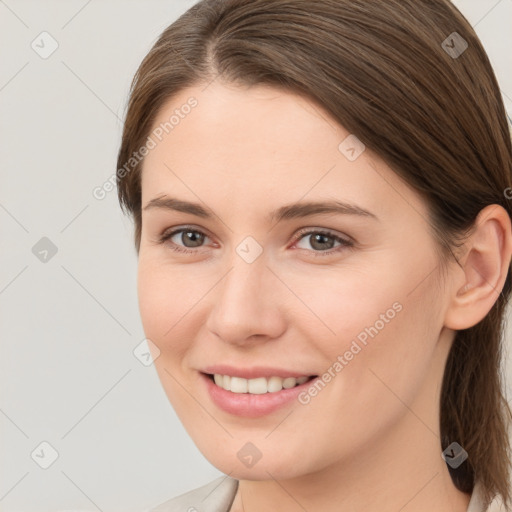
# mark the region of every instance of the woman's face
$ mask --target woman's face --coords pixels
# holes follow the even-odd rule
[[[156,369],[169,399],[194,442],[212,465],[238,479],[288,478],[322,470],[330,465],[368,455],[405,425],[411,411],[423,421],[408,422],[408,431],[416,440],[437,430],[439,387],[452,332],[442,328],[447,299],[440,293],[438,256],[428,226],[426,204],[385,165],[320,108],[304,98],[267,87],[239,88],[216,81],[210,85],[186,89],[166,104],[154,124],[142,173],[142,229],[138,273],[139,306],[146,336],[152,343]],[[217,377],[218,382],[234,389],[225,391],[206,376],[207,372],[238,378]],[[298,385],[287,377],[319,377]],[[329,208],[304,205],[329,202]]]

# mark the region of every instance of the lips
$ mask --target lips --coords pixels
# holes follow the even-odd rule
[[[259,367],[247,368],[236,368],[225,365],[219,365],[206,368],[204,372],[200,372],[201,380],[205,383],[206,389],[213,403],[222,410],[232,415],[249,418],[254,418],[264,416],[296,401],[299,394],[312,384],[317,375],[310,375],[278,368]],[[288,378],[290,385],[295,378],[301,379],[295,382],[294,386],[272,391],[263,388],[262,380],[266,381],[266,385],[275,386],[275,379],[285,382]],[[235,391],[225,389],[215,383],[215,374],[219,382],[226,377],[231,381],[235,379],[235,386],[242,386]],[[248,382],[252,380],[257,381],[253,392],[243,390],[243,379]]]

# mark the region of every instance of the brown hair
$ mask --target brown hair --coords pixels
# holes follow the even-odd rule
[[[162,33],[139,67],[133,80],[117,165],[118,194],[122,209],[133,215],[135,226],[135,245],[138,253],[141,235],[141,169],[143,161],[130,160],[134,151],[143,146],[163,105],[179,91],[193,85],[206,84],[219,76],[227,82],[240,85],[267,84],[307,96],[326,110],[394,170],[409,185],[424,197],[429,209],[433,231],[443,257],[455,256],[451,250],[471,229],[480,210],[491,203],[503,206],[512,218],[511,203],[504,192],[512,183],[512,153],[510,133],[498,84],[487,55],[470,24],[448,0],[203,0],[194,5]],[[457,332],[446,365],[441,394],[440,425],[442,451],[454,440],[468,452],[468,458],[456,469],[449,468],[455,486],[462,491],[471,494],[476,480],[481,481],[486,502],[499,494],[508,510],[512,499],[509,485],[510,467],[510,442],[507,432],[512,414],[503,393],[501,370],[505,307],[511,291],[511,268],[504,286],[489,314],[475,326]]]

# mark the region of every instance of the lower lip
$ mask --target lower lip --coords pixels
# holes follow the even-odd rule
[[[250,418],[259,417],[269,414],[292,402],[297,399],[298,395],[312,384],[315,378],[309,380],[304,383],[288,389],[283,389],[278,392],[260,394],[240,393],[235,393],[224,389],[218,386],[205,374],[201,373],[201,377],[205,382],[208,391],[212,400],[219,408],[228,413],[233,415]]]

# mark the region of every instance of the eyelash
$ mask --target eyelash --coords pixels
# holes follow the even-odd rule
[[[325,230],[319,229],[304,228],[297,233],[294,237],[294,244],[307,235],[318,234],[333,238],[336,242],[340,242],[341,245],[336,248],[324,251],[308,251],[313,253],[314,257],[321,257],[331,255],[345,249],[349,249],[354,246],[354,242],[348,239],[343,238]],[[198,233],[207,237],[208,235],[197,229],[186,226],[175,230],[161,234],[158,241],[161,244],[168,242],[170,238],[179,233],[188,231],[191,232]],[[169,246],[171,250],[182,253],[190,254],[197,253],[199,248],[197,250],[184,248],[172,242],[171,242]]]

